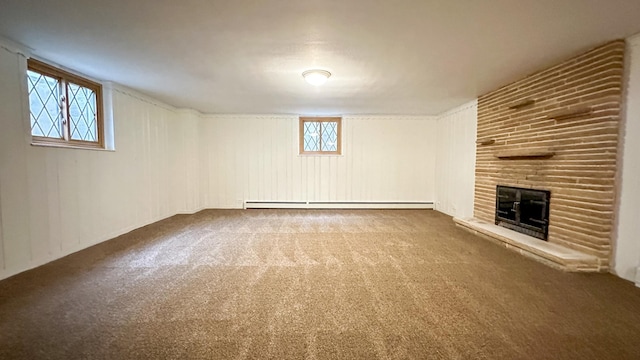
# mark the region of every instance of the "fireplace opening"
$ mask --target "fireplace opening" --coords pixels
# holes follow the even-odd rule
[[[548,235],[550,192],[545,190],[540,190],[520,188],[498,185],[496,192],[496,203],[495,224],[501,226],[541,239],[546,241]]]

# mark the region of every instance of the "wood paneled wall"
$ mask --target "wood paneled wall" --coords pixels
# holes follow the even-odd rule
[[[203,117],[200,141],[204,152],[202,157],[206,171],[203,175],[201,192],[208,197],[204,202],[208,208],[242,208],[244,200],[259,201],[314,201],[341,202],[346,201],[383,202],[433,202],[435,197],[434,177],[436,145],[433,140],[436,126],[436,118],[413,116],[343,116],[342,156],[298,155],[298,117],[289,115],[212,115]]]
[[[468,218],[473,216],[473,202],[476,141],[477,107],[477,101],[473,101],[438,116],[437,123],[437,130],[435,138],[436,144],[436,168],[435,172],[436,188],[436,200],[435,209],[455,217]]]
[[[599,256],[603,265],[607,265],[611,254],[611,241],[615,202],[615,182],[625,43],[621,40],[606,44],[569,60],[480,97],[478,101],[478,140],[495,140],[493,144],[477,145],[474,216],[485,221],[494,222],[496,184],[551,190],[549,241]],[[552,157],[542,158],[525,157],[536,152],[554,153]],[[517,158],[500,159],[495,156],[499,153],[525,155]],[[533,101],[531,105],[522,106],[527,100]],[[589,113],[577,114],[588,108]]]
[[[115,151],[44,147],[31,145],[28,112],[26,105],[26,58],[0,47],[0,175],[0,279],[53,260],[134,229],[181,212],[192,212],[202,207],[197,202],[199,170],[196,136],[199,122],[198,114],[186,115],[170,107],[120,87],[112,91],[113,115],[115,134]]]

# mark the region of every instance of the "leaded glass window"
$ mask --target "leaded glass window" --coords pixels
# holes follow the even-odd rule
[[[60,103],[60,81],[57,79],[29,70],[27,70],[28,80],[30,112],[32,135],[44,137],[63,138],[62,117]]]
[[[101,107],[101,88],[99,84],[33,59],[29,59],[27,74],[32,140],[34,144],[42,144],[60,146],[89,147],[103,147],[103,136]]]
[[[341,130],[341,118],[337,117],[324,118],[300,117],[300,154],[341,154],[341,146],[340,142]]]

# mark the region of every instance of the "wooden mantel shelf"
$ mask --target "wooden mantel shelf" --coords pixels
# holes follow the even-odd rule
[[[501,159],[514,159],[537,158],[549,158],[554,156],[555,152],[550,149],[539,149],[511,150],[496,152],[494,154],[495,157]]]
[[[475,142],[478,144],[481,145],[491,145],[495,143],[496,141],[495,139],[489,138],[485,138],[481,139],[479,139]]]
[[[547,116],[547,118],[551,119],[560,120],[565,120],[574,118],[579,117],[583,117],[592,114],[592,107],[583,107],[581,108],[573,109],[569,111],[563,111],[554,113]]]
[[[535,104],[535,100],[533,99],[525,99],[510,105],[509,104],[508,108],[514,110],[523,108]]]

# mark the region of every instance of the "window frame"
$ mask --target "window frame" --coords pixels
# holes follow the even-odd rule
[[[63,89],[62,93],[64,97],[60,105],[62,108],[62,126],[63,138],[38,136],[34,135],[31,126],[31,105],[29,99],[28,85],[27,88],[27,94],[29,113],[29,120],[31,141],[32,145],[36,145],[62,147],[72,148],[105,149],[104,114],[102,85],[96,82],[32,58],[27,59],[27,70],[33,71],[45,76],[57,79],[60,83]],[[88,89],[94,92],[96,97],[96,131],[97,141],[77,140],[71,138],[71,121],[69,115],[69,82]]]
[[[342,155],[342,117],[321,117],[299,116],[299,155]],[[307,122],[318,122],[322,123],[335,122],[337,123],[337,151],[322,151],[322,146],[320,142],[320,151],[304,151],[304,124]],[[322,133],[319,134],[320,141],[322,141]],[[320,131],[322,131],[322,126],[320,126]]]

